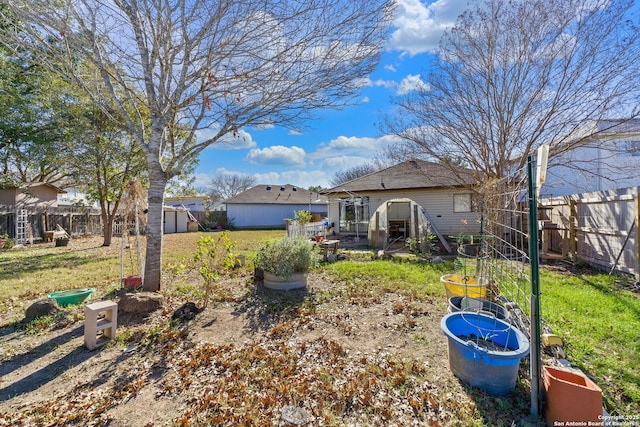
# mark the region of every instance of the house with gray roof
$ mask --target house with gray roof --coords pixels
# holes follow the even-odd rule
[[[272,185],[262,184],[253,187],[248,190],[228,199],[224,203],[226,207],[227,217],[237,228],[286,228],[286,219],[294,219],[296,211],[307,210],[318,220],[327,216],[327,197],[290,184],[282,185]]]
[[[368,236],[372,246],[376,246],[375,241],[380,240],[378,234],[383,234],[382,239],[415,237],[420,230],[416,230],[425,218],[431,224],[432,230],[442,238],[459,234],[474,234],[479,232],[480,225],[478,215],[474,207],[473,193],[469,188],[476,183],[471,171],[462,169],[456,174],[449,168],[440,164],[421,160],[409,160],[355,179],[322,192],[329,198],[328,220],[339,234],[362,236]],[[384,213],[381,218],[381,206]]]

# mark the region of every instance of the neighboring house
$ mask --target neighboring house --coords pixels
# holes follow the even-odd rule
[[[293,219],[297,211],[303,210],[308,211],[317,219],[325,217],[327,213],[327,198],[315,192],[311,192],[303,188],[294,186],[290,184],[284,185],[257,185],[225,201],[227,217],[237,228],[285,228],[287,219]]]
[[[219,201],[217,202],[211,203],[209,207],[209,211],[214,212],[224,212],[226,207],[224,203],[224,201]]]
[[[87,193],[84,192],[76,188],[67,188],[64,193],[58,195],[58,206],[79,206],[95,208],[99,208],[99,202],[89,202]]]
[[[541,197],[551,197],[640,186],[640,119],[624,121],[594,121],[579,129],[567,143],[571,148],[564,152],[556,155],[550,154],[546,179],[541,191]]]
[[[24,183],[17,186],[6,186],[0,190],[0,234],[7,234],[16,239],[17,242],[23,243],[34,234],[38,235],[47,229],[46,222],[38,225],[37,221],[43,221],[41,213],[58,206],[57,196],[65,192],[52,184],[36,182],[37,183]],[[32,225],[30,219],[37,218]],[[30,225],[32,232],[28,229]]]
[[[337,233],[352,235],[367,236],[370,228],[385,233],[387,237],[416,237],[415,225],[423,223],[420,214],[424,212],[434,231],[444,236],[478,233],[480,227],[477,214],[474,210],[472,193],[452,174],[450,169],[440,164],[418,160],[410,160],[350,181],[323,192],[329,199],[329,221]],[[467,186],[473,182],[469,173]],[[414,216],[417,208],[418,217]]]
[[[210,201],[210,197],[205,195],[197,195],[193,196],[185,196],[169,197],[165,197],[164,204],[168,206],[179,207],[186,207],[189,211],[194,212],[204,212],[207,210],[207,206]]]
[[[66,192],[51,184],[37,182],[35,183],[24,183],[18,186],[14,186],[0,189],[0,205],[12,206],[18,209],[25,209],[30,211],[45,210],[48,208],[58,206],[58,195]]]

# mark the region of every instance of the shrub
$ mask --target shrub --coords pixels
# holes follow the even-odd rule
[[[296,273],[303,273],[307,272],[312,268],[318,265],[318,259],[310,242],[303,238],[285,238],[265,242],[259,249],[255,259],[255,267],[264,270],[264,271],[287,279]]]

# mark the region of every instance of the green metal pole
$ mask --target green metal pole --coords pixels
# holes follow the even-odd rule
[[[529,156],[527,162],[529,214],[529,251],[531,270],[531,295],[530,310],[531,314],[530,339],[530,366],[531,388],[531,413],[534,417],[539,415],[540,378],[540,362],[541,358],[540,351],[540,307],[539,302],[540,290],[538,240],[538,217],[537,213],[536,180],[535,174],[536,168],[536,161],[533,156]]]

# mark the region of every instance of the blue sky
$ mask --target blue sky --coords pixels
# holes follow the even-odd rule
[[[450,27],[468,4],[467,0],[398,0],[393,27],[377,68],[369,77],[368,83],[358,96],[355,105],[339,111],[319,111],[315,113],[317,119],[307,123],[308,128],[298,134],[276,126],[270,129],[242,129],[241,134],[241,143],[228,144],[215,144],[204,151],[200,157],[200,162],[195,172],[196,187],[207,186],[210,177],[220,173],[239,173],[255,177],[258,184],[291,184],[305,188],[315,186],[330,187],[329,180],[335,172],[368,162],[387,144],[391,141],[391,137],[380,134],[379,124],[393,107],[392,97],[413,90],[418,86],[426,84],[427,67],[444,29]]]

